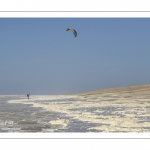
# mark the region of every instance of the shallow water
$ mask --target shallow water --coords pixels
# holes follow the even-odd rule
[[[10,100],[23,100],[32,101],[32,99],[27,100],[25,96],[11,95],[13,96],[0,96],[0,132],[88,132],[87,128],[94,125],[94,124],[81,121],[80,120],[69,117],[64,113],[60,113],[53,111],[48,111],[40,107],[31,107],[34,105],[30,104],[12,103],[7,103],[12,101]],[[62,100],[59,99],[43,101],[45,100],[44,99],[40,100],[43,104],[52,103],[58,103],[62,104],[63,103],[67,104],[71,103],[71,99],[66,101],[66,103],[64,99]],[[59,120],[57,121],[62,120],[64,121],[59,123],[53,124],[49,123],[49,122],[55,120],[53,121]],[[65,122],[65,120],[68,121],[69,119],[69,122]],[[39,100],[35,101],[38,102]]]
[[[150,132],[150,110],[149,95],[145,95],[139,96],[132,94],[131,95],[127,94],[111,94],[108,95],[104,94],[99,95],[86,96],[72,95],[32,95],[28,101],[27,96],[21,95],[0,95],[0,132]]]

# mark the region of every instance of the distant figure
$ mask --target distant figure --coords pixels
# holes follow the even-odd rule
[[[28,99],[29,99],[29,95],[31,94],[27,94]]]

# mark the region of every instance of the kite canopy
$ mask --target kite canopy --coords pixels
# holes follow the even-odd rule
[[[76,36],[77,38],[77,32],[72,28],[67,28],[66,32],[68,32],[70,29],[73,33],[75,38]]]

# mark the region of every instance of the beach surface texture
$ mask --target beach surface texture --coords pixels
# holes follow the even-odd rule
[[[71,95],[31,95],[29,100],[25,95],[1,95],[0,98],[0,112],[0,132],[134,132],[150,132],[150,85],[137,85],[139,86],[134,86],[117,88],[107,89],[96,91]]]

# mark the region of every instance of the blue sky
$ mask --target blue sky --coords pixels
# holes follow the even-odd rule
[[[29,93],[34,94],[68,94],[91,91],[100,89],[135,85],[148,84],[150,83],[150,40],[150,19],[146,18],[0,18],[0,88],[0,94],[25,94]],[[68,27],[74,28],[78,32],[78,37],[74,38],[72,32],[65,32]]]

